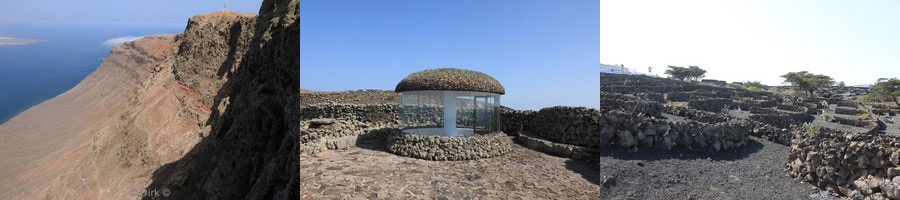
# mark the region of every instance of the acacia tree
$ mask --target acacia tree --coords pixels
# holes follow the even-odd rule
[[[692,78],[696,81],[700,81],[701,78],[705,77],[706,70],[702,69],[697,66],[689,66],[690,76]]]
[[[665,70],[665,74],[668,74],[672,78],[684,81],[689,80],[698,81],[705,76],[706,70],[701,69],[697,66],[681,67],[668,65],[669,69]]]
[[[691,74],[689,69],[688,68],[675,66],[669,65],[667,70],[664,73],[669,75],[670,77],[671,78],[680,80],[684,81],[688,78],[689,78]]]
[[[790,72],[779,77],[785,78],[784,83],[788,83],[795,87],[807,92],[809,97],[813,97],[814,91],[822,87],[833,85],[835,83],[831,77],[824,75],[810,73],[807,71],[802,71],[798,72]]]
[[[889,79],[885,78],[880,78],[872,88],[874,95],[890,99],[900,108],[900,102],[898,102],[898,98],[900,98],[900,79],[894,78]]]

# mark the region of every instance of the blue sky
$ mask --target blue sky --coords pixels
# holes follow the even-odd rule
[[[598,101],[598,67],[600,63],[600,3],[596,0],[573,0],[559,1],[537,0],[484,0],[440,1],[384,0],[380,1],[355,1],[351,4],[344,1],[301,1],[301,87],[317,91],[331,91],[361,89],[376,89],[393,90],[397,83],[408,74],[425,69],[451,67],[470,69],[487,73],[500,81],[505,87],[507,94],[503,96],[502,104],[519,109],[537,109],[555,105],[596,106]]]
[[[114,24],[185,24],[190,16],[222,10],[224,0],[149,0],[145,1],[121,0],[28,0],[21,1],[20,0],[4,1],[0,9],[0,22],[33,23],[91,23]],[[230,11],[250,13],[258,13],[262,0],[233,0],[228,3]]]
[[[900,1],[888,1],[790,0],[730,1],[708,0],[675,1],[655,0],[630,0],[624,1],[602,0],[601,5],[601,59],[604,64],[620,64],[646,72],[647,66],[653,66],[655,73],[661,73],[665,65],[697,65],[706,69],[708,78],[735,81],[757,80],[770,85],[780,85],[783,79],[777,77],[788,72],[804,70],[831,76],[837,81],[844,81],[849,85],[873,83],[879,77],[900,77],[900,24]]]

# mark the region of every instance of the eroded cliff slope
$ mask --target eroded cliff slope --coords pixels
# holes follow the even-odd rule
[[[299,199],[299,151],[297,146],[299,131],[299,1],[268,0],[263,2],[258,15],[231,13],[212,13],[191,17],[183,34],[150,37],[122,44],[116,47],[97,70],[71,90],[26,111],[0,126],[0,176],[11,177],[0,181],[0,199],[20,198],[83,199],[135,199],[143,191],[167,191],[165,196],[146,196],[142,198],[200,198]]]

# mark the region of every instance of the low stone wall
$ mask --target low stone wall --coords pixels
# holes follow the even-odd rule
[[[794,105],[784,104],[778,104],[776,107],[777,109],[795,112],[798,113],[807,113],[809,109],[806,107]]]
[[[374,140],[383,141],[389,134],[400,132],[400,130],[396,128],[373,128],[371,129],[367,129],[361,133],[335,137],[333,136],[320,137],[300,143],[300,155],[309,155],[321,152],[327,149],[344,149],[356,146],[358,140]]]
[[[873,108],[880,109],[890,109],[895,106],[893,106],[888,104],[879,103],[877,104],[871,104],[872,109]]]
[[[671,114],[677,116],[683,117],[701,122],[713,124],[718,123],[724,123],[730,120],[731,117],[725,114],[704,111],[685,107],[670,106],[666,106],[666,113]]]
[[[469,160],[494,157],[508,153],[512,148],[512,139],[504,133],[496,132],[484,135],[476,135],[465,137],[439,136],[434,136],[417,134],[399,133],[389,136],[387,140],[388,151],[398,155],[429,160],[437,160],[441,161],[450,160]]]
[[[794,102],[794,104],[807,108],[808,110],[815,111],[815,110],[824,108],[821,103],[817,103],[799,102]]]
[[[664,103],[666,102],[665,95],[664,93],[639,93],[641,94],[637,94],[637,96],[647,100],[659,103]]]
[[[695,96],[693,93],[683,92],[671,92],[665,95],[666,100],[676,102],[687,102],[695,98]]]
[[[871,134],[867,133],[857,134],[826,129],[811,129],[804,136],[794,140],[788,162],[785,166],[786,171],[794,178],[810,183],[820,188],[830,190],[855,199],[886,199],[900,199],[900,138],[881,134]]]
[[[775,110],[770,108],[765,108],[754,106],[752,108],[751,106],[749,112],[752,114],[776,114],[779,112]]]
[[[597,107],[601,109],[614,110],[620,110],[633,112],[638,113],[645,113],[652,116],[659,116],[662,112],[664,106],[660,103],[649,101],[630,95],[626,95],[622,94],[601,92],[600,95],[599,107]]]
[[[738,119],[725,114],[702,111],[694,109],[686,108],[680,107],[682,108],[672,108],[671,114],[678,116],[684,117],[688,119],[706,123],[729,123],[734,126],[741,127],[741,129],[749,131],[749,134],[761,138],[777,143],[785,145],[790,145],[790,141],[794,135],[787,129],[774,127],[772,126],[758,121],[742,119]]]
[[[801,125],[808,122],[810,122],[815,119],[813,116],[803,113],[799,113],[797,114],[755,114],[750,116],[750,119],[771,125],[775,127],[782,128],[790,128],[791,125]]]
[[[896,113],[888,109],[872,109],[871,112],[877,115],[884,115],[895,116],[896,114]]]
[[[525,130],[530,128],[529,122],[534,118],[536,111],[526,110],[517,110],[505,108],[500,110],[501,130],[509,135],[514,136],[521,134]]]
[[[775,100],[761,100],[759,104],[760,104],[760,108],[761,107],[769,108],[774,107],[778,105],[779,101]]]
[[[711,112],[720,112],[724,108],[735,109],[737,108],[731,105],[732,102],[731,99],[704,99],[702,100],[693,100],[689,102],[688,106],[695,109]]]
[[[397,123],[400,119],[398,112],[398,104],[335,104],[327,103],[325,104],[314,104],[306,106],[301,106],[300,113],[301,121],[319,118],[328,118],[348,120],[376,123]]]
[[[846,107],[836,107],[835,109],[835,113],[840,114],[853,115],[857,115],[863,113],[863,111],[857,109]]]
[[[598,110],[579,107],[565,107],[559,106],[541,109],[530,123],[530,131],[545,139],[556,142],[587,147],[606,147],[615,146],[628,149],[636,150],[640,148],[647,149],[652,148],[669,150],[677,146],[700,148],[710,148],[715,150],[728,149],[741,146],[745,144],[750,131],[730,123],[711,124],[693,121],[678,123],[652,119],[638,113],[615,110],[604,113]]]
[[[338,119],[328,118],[316,118],[318,119],[306,120],[301,120],[300,123],[301,130],[300,135],[300,142],[303,143],[312,142],[324,138],[336,138],[346,136],[360,135],[372,130],[384,128],[397,128],[398,124],[397,121],[383,122],[378,122],[355,120]]]
[[[871,129],[876,127],[877,124],[873,121],[867,121],[855,119],[849,119],[841,117],[833,117],[832,120],[837,123],[846,125],[859,127]]]
[[[858,104],[856,102],[843,100],[837,102],[837,106],[844,107],[849,107],[854,108],[858,107]]]

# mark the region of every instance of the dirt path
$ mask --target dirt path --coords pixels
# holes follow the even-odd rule
[[[609,150],[600,154],[599,158],[589,161],[578,161],[551,156],[516,145],[511,153],[501,157],[471,161],[429,161],[396,156],[371,145],[343,150],[323,152],[310,157],[301,157],[301,198],[306,199],[335,199],[358,198],[381,199],[430,198],[447,199],[658,199],[806,199],[818,191],[810,185],[791,180],[782,169],[789,151],[789,147],[754,138],[747,147],[735,152],[716,152],[679,150],[662,153],[643,152],[631,153],[620,150]]]

